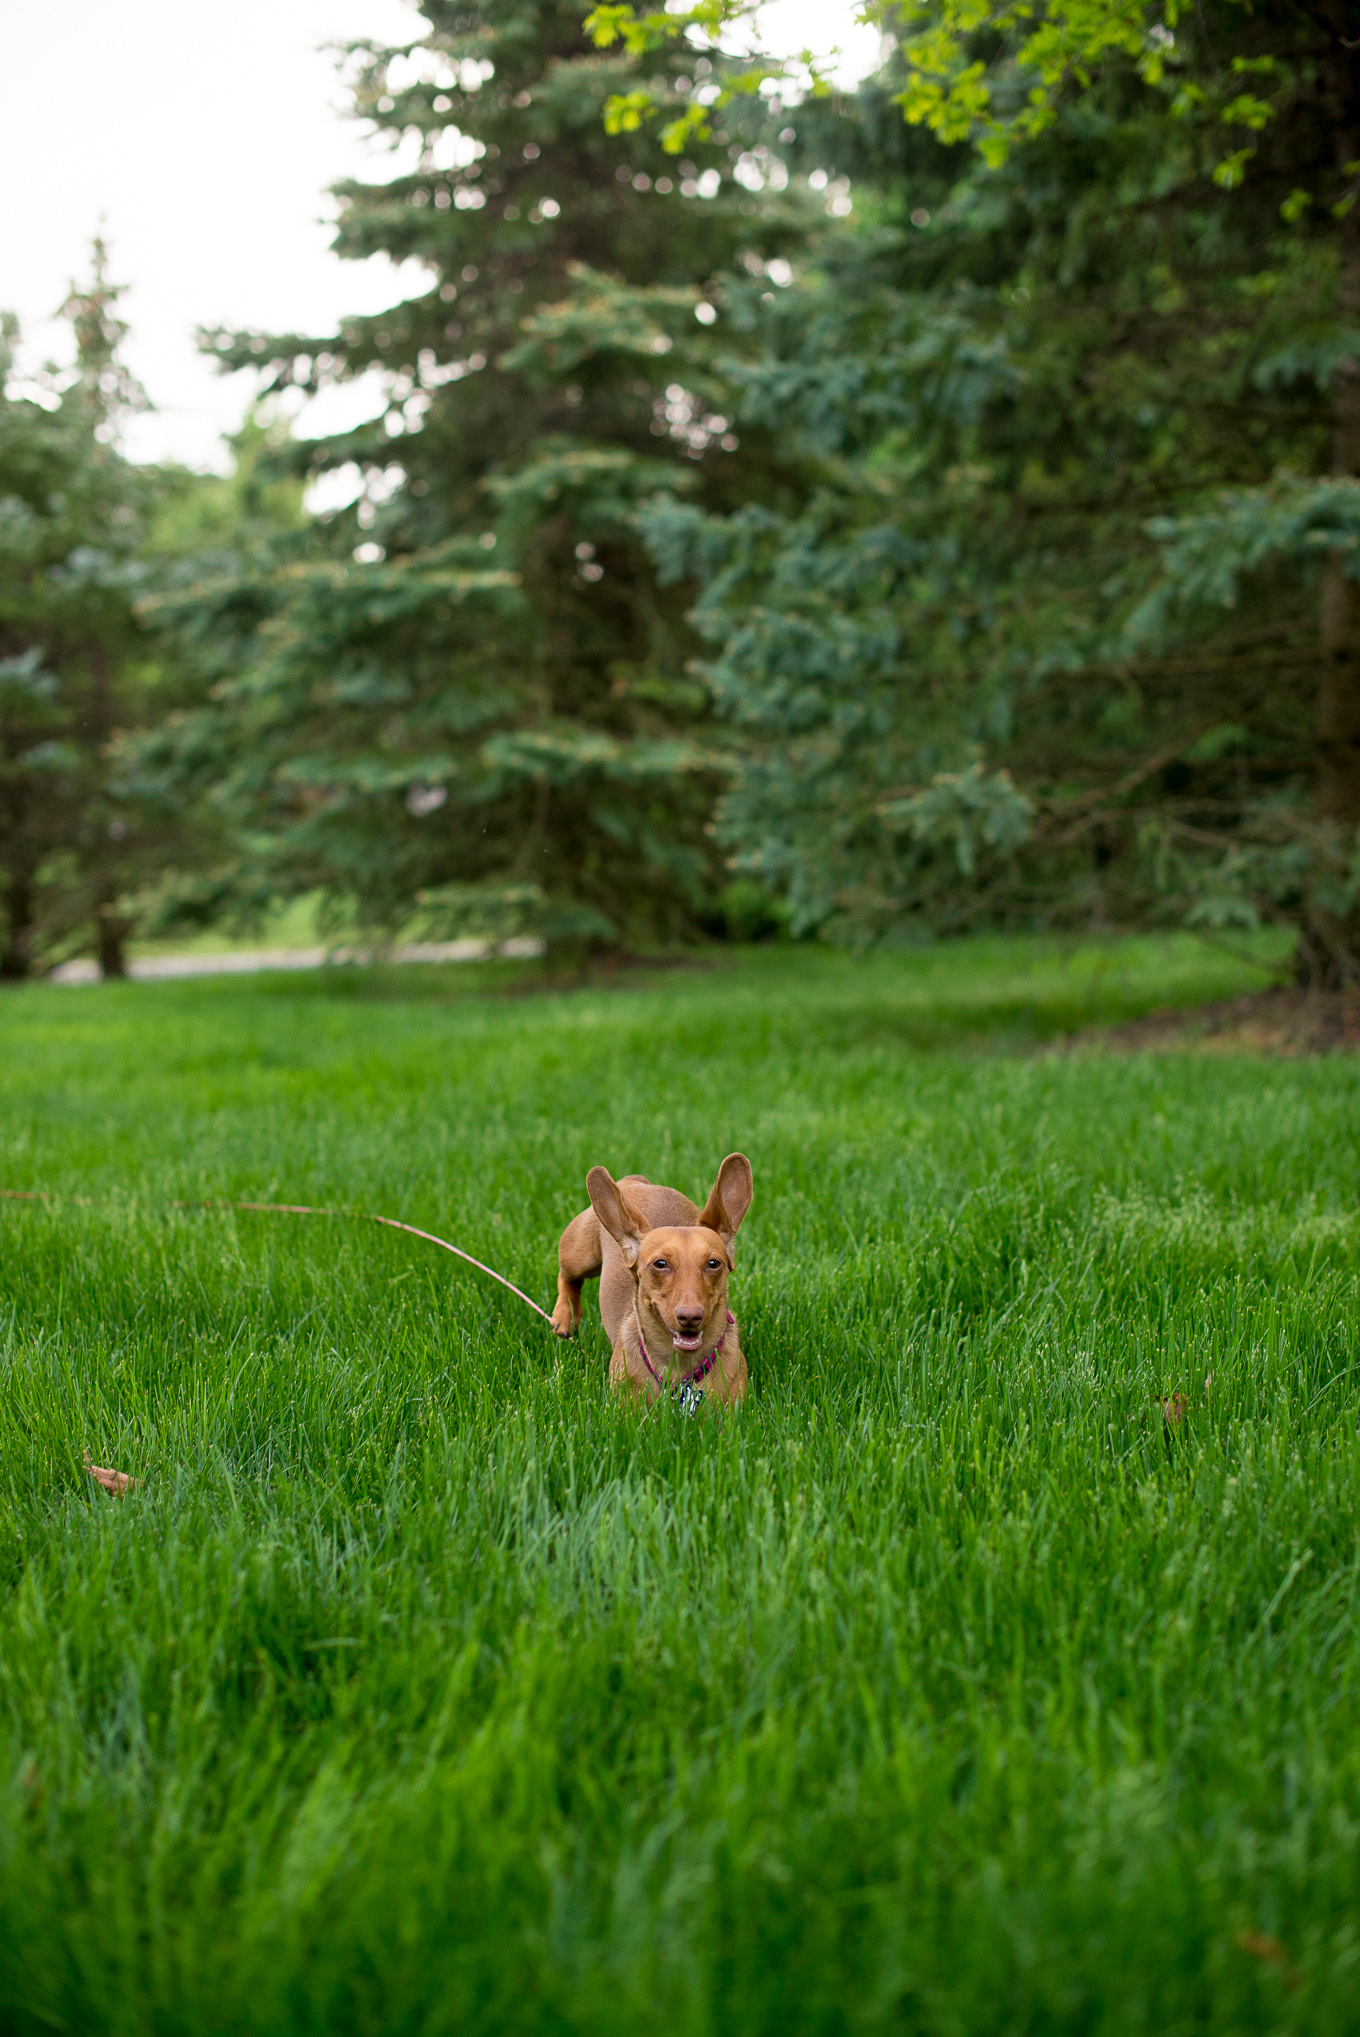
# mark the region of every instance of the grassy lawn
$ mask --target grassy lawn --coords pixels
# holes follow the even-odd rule
[[[0,999],[0,1187],[58,1190],[59,1205],[0,1204],[0,2025],[17,2031],[670,2033],[1354,2031],[1360,1999],[1360,1060],[1041,1051],[1045,1037],[1255,986],[1251,971],[1187,943],[1053,947],[999,940],[866,960],[776,949],[559,993],[529,964],[11,992]],[[451,1237],[548,1301],[558,1236],[596,1160],[699,1191],[738,1146],[757,1179],[734,1282],[753,1391],[727,1423],[617,1408],[593,1298],[580,1340],[561,1347],[517,1301],[428,1247],[373,1227],[168,1210],[170,1199],[227,1196],[330,1202],[392,1213]],[[83,1448],[142,1480],[121,1502],[90,1487]]]

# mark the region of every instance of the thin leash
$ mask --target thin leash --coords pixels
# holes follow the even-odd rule
[[[175,1201],[168,1203],[167,1207],[184,1210],[236,1211],[369,1221],[409,1234],[449,1252],[502,1285],[552,1327],[552,1316],[505,1276],[451,1242],[416,1226],[385,1215],[363,1211],[348,1211],[315,1206],[223,1201]],[[0,1199],[44,1202],[49,1203],[60,1199],[44,1191],[21,1191],[0,1189]],[[81,1206],[88,1206],[91,1198],[74,1198]]]

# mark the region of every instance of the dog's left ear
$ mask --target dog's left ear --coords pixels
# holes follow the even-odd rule
[[[753,1193],[753,1178],[750,1162],[743,1153],[728,1155],[721,1164],[714,1186],[699,1218],[699,1224],[718,1233],[725,1245],[729,1268],[735,1265],[734,1237],[750,1206]]]

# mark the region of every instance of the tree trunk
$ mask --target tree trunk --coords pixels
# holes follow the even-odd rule
[[[30,974],[33,919],[32,872],[25,870],[11,872],[5,895],[6,925],[4,950],[0,955],[0,980],[11,981],[23,980]]]
[[[99,866],[110,853],[102,831],[94,853],[93,898],[96,951],[102,979],[124,978],[126,971],[123,947],[126,930],[112,908],[114,893],[110,876],[100,873]],[[96,640],[89,645],[91,679],[83,735],[98,770],[111,734],[111,677],[106,647]]]
[[[1322,670],[1317,713],[1318,749],[1317,805],[1320,818],[1348,836],[1360,827],[1360,584],[1347,569],[1347,554],[1331,552],[1324,568],[1320,610]],[[1347,45],[1348,0],[1333,0],[1327,11],[1333,31],[1327,67],[1335,120],[1336,162],[1353,201],[1339,221],[1338,311],[1343,324],[1360,329],[1360,197],[1354,165],[1360,160],[1360,55]],[[1360,974],[1360,906],[1340,918],[1314,907],[1301,944],[1300,973],[1326,987],[1337,987]],[[1332,474],[1340,479],[1360,476],[1360,362],[1352,357],[1338,369],[1333,388]]]
[[[126,974],[124,944],[127,928],[114,912],[111,905],[100,904],[97,914],[97,927],[98,959],[101,975],[105,979],[123,978]]]

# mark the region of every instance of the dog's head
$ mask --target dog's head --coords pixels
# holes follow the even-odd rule
[[[743,1154],[731,1154],[723,1161],[710,1196],[695,1225],[649,1229],[645,1219],[603,1166],[592,1168],[586,1180],[591,1204],[602,1226],[616,1242],[633,1275],[640,1320],[646,1310],[661,1324],[678,1353],[695,1353],[713,1348],[726,1327],[729,1274],[735,1263],[734,1237],[751,1203],[753,1188],[751,1165]]]

